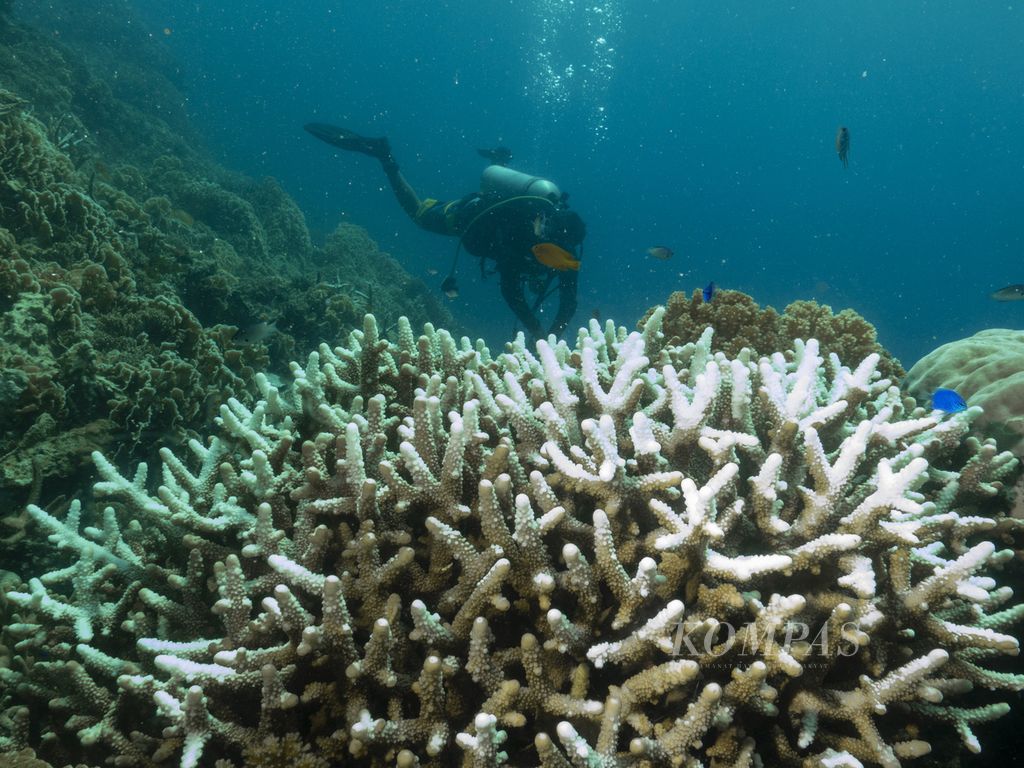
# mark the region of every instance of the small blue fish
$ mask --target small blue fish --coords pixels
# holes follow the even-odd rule
[[[964,399],[955,391],[951,389],[939,388],[933,393],[932,402],[933,409],[940,410],[949,413],[956,413],[961,412],[967,409],[967,405]]]
[[[716,286],[714,282],[709,282],[705,288],[703,288],[702,293],[704,302],[707,303],[711,302],[715,294],[716,290]]]

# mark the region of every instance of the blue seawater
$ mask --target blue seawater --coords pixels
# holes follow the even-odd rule
[[[322,120],[391,139],[395,157],[421,196],[450,199],[476,189],[483,163],[474,148],[504,143],[513,149],[515,167],[556,180],[589,225],[574,328],[594,312],[630,324],[672,290],[692,291],[713,280],[723,289],[740,289],[779,309],[799,297],[856,309],[878,326],[881,341],[908,365],[935,346],[987,327],[1024,327],[1024,303],[994,303],[987,295],[1001,285],[1024,281],[1021,127],[1024,113],[1024,8],[1007,2],[865,0],[857,3],[687,2],[676,0],[556,0],[353,3],[226,0],[216,3],[172,3],[138,0],[139,11],[182,61],[193,118],[225,164],[254,175],[274,175],[300,203],[314,232],[323,236],[344,219],[360,224],[411,272],[439,285],[456,246],[453,240],[421,231],[402,214],[374,160],[332,151],[303,133],[302,123]],[[496,344],[514,329],[514,319],[500,299],[496,279],[481,283],[474,259],[463,256],[454,310],[470,329]],[[844,170],[834,147],[839,125],[850,130],[849,168]],[[675,257],[659,262],[644,252],[655,243],[672,247]]]

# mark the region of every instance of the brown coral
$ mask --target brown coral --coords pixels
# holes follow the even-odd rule
[[[0,53],[5,89],[0,92],[0,332],[0,485],[25,489],[43,477],[45,496],[50,499],[81,464],[80,457],[121,437],[123,458],[141,459],[157,439],[173,445],[195,433],[229,396],[247,401],[252,393],[239,383],[257,367],[280,366],[324,338],[343,338],[373,302],[394,318],[401,312],[421,322],[450,322],[450,316],[418,281],[413,281],[357,227],[347,229],[351,247],[314,250],[300,210],[273,180],[254,181],[211,165],[176,126],[167,125],[168,110],[147,114],[131,92],[165,93],[170,84],[138,61],[121,61],[117,71],[131,76],[132,88],[107,84],[91,67],[117,64],[114,59],[97,62],[5,19]],[[265,344],[241,344],[228,327],[245,327],[259,320],[276,320],[280,332]],[[140,48],[119,45],[108,53],[129,57],[153,50],[148,37]],[[106,4],[80,21],[96,25],[116,6]],[[119,17],[106,25],[130,35],[134,28]]]
[[[52,141],[43,122],[26,113],[21,102],[5,91],[0,100],[9,107],[0,118],[0,246],[0,331],[6,343],[0,347],[0,413],[4,418],[0,442],[0,486],[29,487],[42,479],[74,475],[91,450],[110,444],[116,434],[160,434],[162,439],[179,442],[207,419],[210,411],[229,395],[246,396],[223,356],[225,351],[186,309],[172,299],[139,296],[131,264],[142,264],[148,253],[161,253],[159,230],[139,226],[130,234],[129,220],[143,225],[148,217],[132,199],[116,195],[116,215],[85,190],[86,182],[75,171],[65,151]],[[234,358],[235,372],[251,374],[248,362],[261,360],[257,354]],[[151,232],[151,251],[140,250],[138,233]],[[133,450],[148,450],[139,442]]]
[[[297,733],[291,733],[281,737],[267,736],[248,747],[243,754],[245,768],[328,768],[328,761],[313,753],[309,744],[304,742]]]
[[[37,758],[34,751],[26,748],[16,753],[12,753],[0,755],[0,768],[52,768],[51,764]]]
[[[715,328],[713,348],[734,357],[745,347],[757,355],[776,349],[787,349],[795,339],[817,338],[824,353],[835,353],[842,359],[862,359],[873,352],[882,356],[878,368],[884,377],[899,380],[905,373],[898,360],[879,344],[875,327],[852,309],[844,309],[835,315],[829,306],[812,301],[799,300],[789,304],[781,315],[771,306],[762,309],[751,296],[738,291],[726,290],[719,291],[712,302],[705,302],[697,289],[689,298],[684,292],[673,292],[665,305],[664,329],[671,343],[684,343],[696,340],[707,326]],[[651,307],[636,326],[641,329],[657,307]]]

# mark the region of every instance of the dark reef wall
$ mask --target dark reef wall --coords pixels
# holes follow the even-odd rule
[[[180,444],[208,424],[226,398],[252,399],[250,372],[255,368],[284,371],[286,362],[321,342],[341,339],[371,309],[388,325],[404,313],[417,325],[429,321],[451,327],[452,317],[421,281],[409,276],[358,227],[342,226],[322,249],[312,243],[300,209],[273,179],[254,180],[218,167],[205,156],[200,138],[190,130],[173,62],[158,40],[133,24],[123,2],[105,0],[101,3],[38,5],[0,3],[0,495],[5,524],[0,535],[9,544],[21,539],[24,519],[11,513],[29,499],[44,504],[61,495],[94,449],[110,451],[126,462],[147,459],[158,446]]]

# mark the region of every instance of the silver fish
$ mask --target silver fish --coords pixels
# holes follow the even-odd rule
[[[1024,300],[1024,284],[1014,284],[1002,288],[991,294],[990,298],[994,300],[1003,302]]]
[[[454,299],[459,296],[459,292],[456,281],[453,275],[449,275],[441,284],[441,290],[447,298]]]
[[[275,321],[269,323],[262,321],[253,324],[241,330],[235,336],[233,340],[239,344],[256,344],[264,342],[276,334],[280,332]]]
[[[546,237],[547,229],[547,219],[545,214],[542,213],[537,215],[533,222],[533,234],[539,239],[543,239]]]

